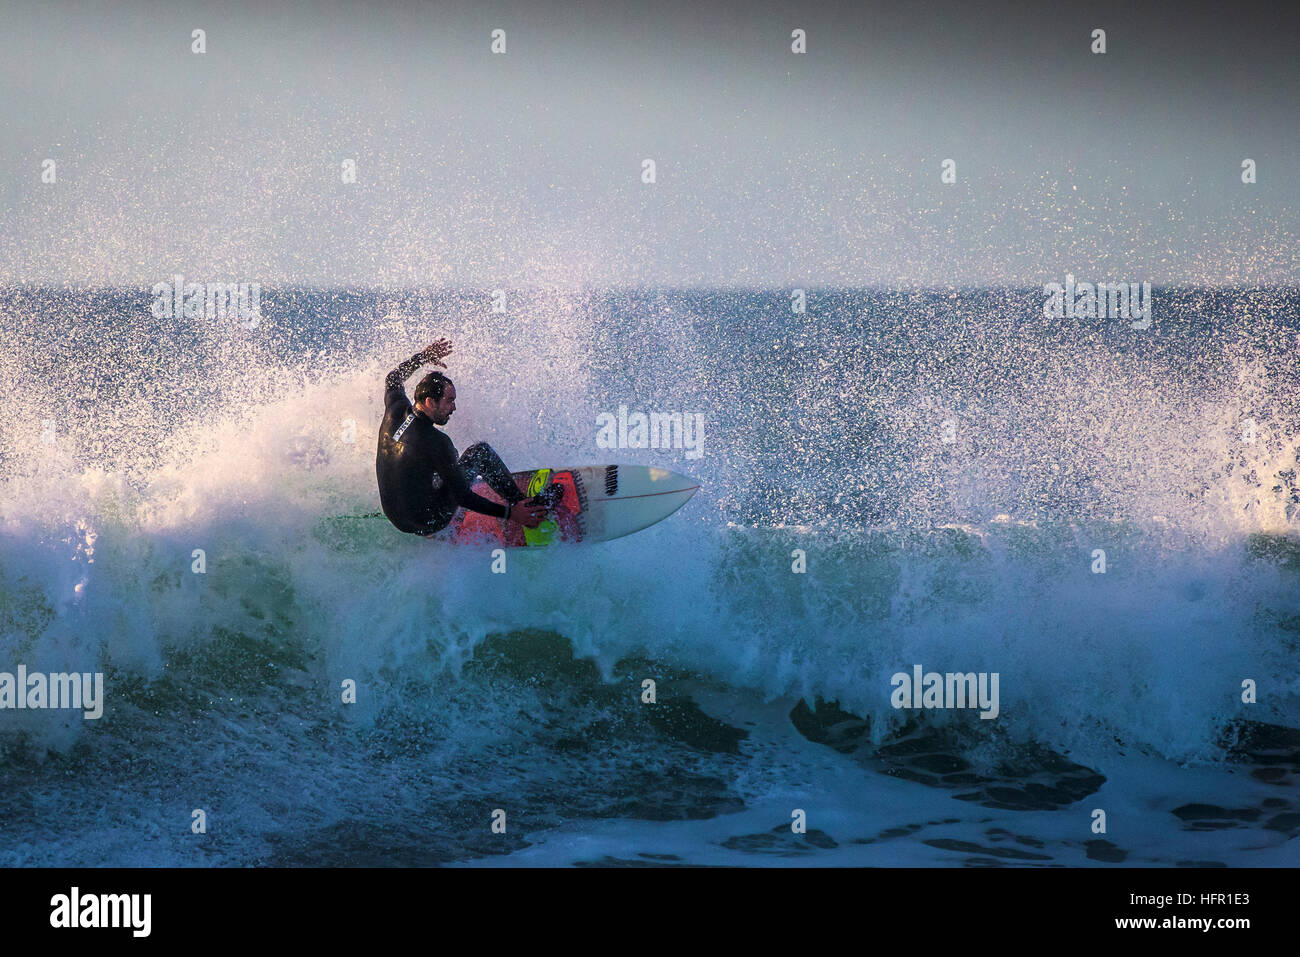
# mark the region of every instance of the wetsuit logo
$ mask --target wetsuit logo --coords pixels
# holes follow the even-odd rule
[[[392,438],[394,442],[401,442],[403,436],[415,419],[415,413],[412,411],[394,433]]]

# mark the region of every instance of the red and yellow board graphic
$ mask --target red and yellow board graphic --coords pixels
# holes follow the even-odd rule
[[[536,529],[527,529],[519,524],[460,509],[449,525],[452,540],[458,544],[481,543],[509,547],[541,547],[559,542],[579,542],[583,540],[582,513],[586,502],[581,477],[569,470],[538,469],[511,473],[521,493],[530,498],[550,485],[564,487],[564,494],[554,508]],[[479,483],[473,486],[473,492],[500,504],[503,500],[484,483]]]

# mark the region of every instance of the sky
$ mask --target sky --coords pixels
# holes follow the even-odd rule
[[[556,3],[260,3],[212,8],[170,3],[0,3],[0,282],[150,286],[179,272],[191,280],[381,287],[635,285],[751,287],[1040,285],[1072,274],[1081,279],[1216,284],[1299,283],[1300,4],[1221,4],[1219,9],[1134,3]],[[806,31],[807,53],[791,52],[793,30]],[[1106,30],[1106,53],[1090,51],[1096,28]],[[206,53],[191,52],[194,29],[205,30]],[[495,29],[505,30],[505,54],[491,52]],[[1245,159],[1255,161],[1256,183],[1241,182]],[[642,182],[645,160],[654,160],[655,182]],[[342,182],[346,160],[355,162],[355,182]],[[942,182],[944,161],[952,160],[955,183]]]

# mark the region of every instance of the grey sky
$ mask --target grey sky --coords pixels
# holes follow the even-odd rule
[[[1187,8],[1138,16],[1126,5],[622,3],[292,4],[272,2],[209,12],[167,4],[0,4],[0,281],[150,284],[179,271],[194,279],[368,285],[647,283],[784,286],[832,283],[1039,284],[1064,277],[1207,282],[1299,282],[1297,13],[1238,4],[1218,14]],[[808,30],[808,54],[789,53],[792,28]],[[1092,28],[1106,28],[1109,53],[1088,52]],[[507,30],[507,55],[489,53],[490,30]],[[190,54],[190,30],[207,30],[207,54]],[[1239,182],[1244,157],[1258,162],[1258,184]],[[357,183],[339,182],[343,159],[357,159]],[[656,160],[658,183],[640,183],[642,159]],[[40,183],[43,159],[57,160],[57,183]],[[955,160],[958,183],[940,183],[940,162]]]

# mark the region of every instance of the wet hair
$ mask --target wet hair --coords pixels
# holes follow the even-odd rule
[[[435,403],[441,400],[448,386],[454,385],[451,380],[438,371],[432,371],[422,378],[415,388],[414,397],[416,405],[427,398],[432,399]]]

